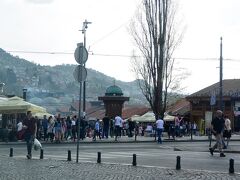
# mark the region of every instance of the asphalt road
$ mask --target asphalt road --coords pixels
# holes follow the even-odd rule
[[[234,159],[235,167],[235,172],[240,173],[240,157],[238,153],[226,153],[226,157],[222,158],[219,157],[219,153],[215,153],[214,156],[211,156],[208,151],[209,142],[169,142],[162,145],[154,143],[100,143],[80,144],[79,155],[79,162],[97,162],[97,152],[102,152],[102,163],[131,164],[132,160],[133,154],[137,154],[137,165],[142,166],[150,166],[176,168],[176,157],[181,155],[181,168],[184,169],[200,170],[215,171],[228,172],[229,164],[229,159],[232,158]],[[71,149],[72,155],[72,161],[76,161],[76,144],[43,144],[44,154],[44,159],[48,159],[67,160],[67,151]],[[18,145],[0,145],[0,156],[9,156],[9,150],[12,146],[14,150],[13,153],[14,157],[21,158],[25,158],[26,152],[26,148],[25,144],[20,144]],[[33,158],[39,159],[40,151],[33,151]],[[239,146],[240,148],[239,142],[232,142],[231,146]]]

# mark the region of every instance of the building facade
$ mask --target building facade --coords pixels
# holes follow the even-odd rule
[[[216,83],[212,85],[201,90],[186,97],[186,98],[190,103],[190,120],[191,122],[195,122],[200,126],[204,126],[204,128],[208,128],[210,125],[212,119],[215,115],[216,110],[221,109],[220,106],[219,87],[219,83]],[[231,125],[233,130],[235,131],[239,131],[240,129],[240,79],[226,79],[228,80],[223,80],[222,95],[222,106],[224,115],[227,115],[231,121]]]

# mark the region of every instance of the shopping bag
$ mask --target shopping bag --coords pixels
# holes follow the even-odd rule
[[[42,146],[40,142],[35,138],[34,141],[34,150],[36,150],[36,151],[42,148]]]

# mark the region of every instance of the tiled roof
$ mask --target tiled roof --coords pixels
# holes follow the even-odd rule
[[[148,107],[142,106],[138,107],[140,106],[128,106],[124,107],[124,108],[122,112],[122,118],[125,119],[132,117],[134,115],[139,115],[141,116],[150,110]]]
[[[126,106],[128,107],[124,107],[122,111],[122,117],[123,119],[127,119],[133,116],[134,115],[140,115],[140,116],[144,114],[149,111],[149,108],[148,107],[130,106]],[[105,110],[103,106],[98,108],[92,109],[90,110],[89,108],[87,111],[87,118],[94,119],[96,118],[101,119],[105,116]]]
[[[168,108],[167,110],[168,114],[175,115],[179,114],[182,115],[187,114],[190,110],[190,102],[188,101],[184,98],[185,99],[181,99],[179,100]]]
[[[222,90],[223,94],[223,96],[227,96],[238,97],[240,96],[240,79],[227,79],[222,81],[223,86]],[[220,82],[216,83],[203,89],[188,96],[187,98],[196,97],[205,96],[210,97],[212,94],[219,95],[219,83]]]

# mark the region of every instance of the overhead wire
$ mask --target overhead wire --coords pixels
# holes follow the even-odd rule
[[[37,54],[41,54],[58,55],[73,55],[74,53],[75,52],[59,51],[34,51],[16,50],[7,50],[7,52],[12,53],[22,53]],[[98,53],[94,53],[90,51],[89,54],[89,55],[96,56],[114,57],[132,58],[133,56],[133,55],[115,54],[110,54]],[[173,59],[184,60],[190,60],[190,61],[194,60],[203,61],[201,60],[208,61],[215,61],[220,59],[218,58],[207,57],[205,58],[197,58],[179,57],[173,57]],[[229,61],[233,61],[240,62],[240,59],[228,58],[224,58],[224,60]],[[133,57],[141,57],[140,55],[136,55]]]

